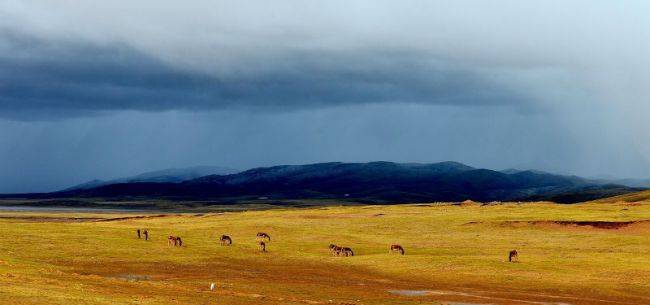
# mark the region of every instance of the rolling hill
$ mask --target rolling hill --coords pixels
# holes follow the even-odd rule
[[[332,199],[374,203],[390,203],[474,200],[479,201],[532,200],[551,200],[568,203],[590,200],[632,192],[638,189],[612,184],[604,184],[574,176],[565,176],[535,171],[510,171],[504,172],[475,168],[456,162],[445,162],[430,164],[379,162],[361,163],[348,163],[332,162],[303,165],[290,165],[256,168],[234,174],[222,175],[210,175],[182,181],[142,181],[113,183],[89,188],[80,188],[43,195],[53,197],[149,198],[162,198],[178,200],[205,200],[228,201],[246,200],[262,198],[272,200],[303,199]]]

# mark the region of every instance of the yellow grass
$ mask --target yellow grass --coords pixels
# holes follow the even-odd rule
[[[0,304],[436,304],[451,301],[492,304],[650,304],[650,221],[650,203],[601,202],[573,205],[537,204],[465,205],[417,205],[337,207],[237,212],[218,214],[189,214],[104,221],[80,221],[84,218],[103,219],[136,216],[131,214],[0,212]],[[598,221],[621,222],[640,221],[617,229],[604,229],[542,221]],[[354,248],[355,257],[332,257],[326,248],[330,242]],[[273,239],[268,245],[269,253],[259,253],[254,236],[259,230],[269,233]],[[186,244],[181,248],[168,247],[166,237],[171,234],[181,236]],[[387,254],[390,243],[398,243],[405,247],[406,255]],[[152,239],[146,242],[135,237],[135,228],[148,228]],[[228,234],[235,240],[231,247],[218,246],[218,236]],[[519,263],[507,263],[507,252],[515,248],[520,252]],[[388,290],[423,290],[422,295],[399,295]],[[213,292],[208,288],[213,281],[217,287]]]

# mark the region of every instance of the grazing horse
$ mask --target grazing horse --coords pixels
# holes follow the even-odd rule
[[[334,244],[330,244],[329,247],[330,252],[332,255],[339,256],[342,252],[342,250],[343,248]]]
[[[334,244],[330,244],[329,247],[330,254],[331,253],[333,254],[338,246]]]
[[[511,250],[509,253],[509,259],[508,257],[509,262],[513,262],[518,261],[518,254],[517,250]]]
[[[394,244],[390,246],[389,254],[390,253],[398,253],[402,255],[406,254],[402,246],[397,244]]]
[[[182,241],[181,237],[177,237],[173,236],[170,235],[168,238],[168,245],[171,246],[182,246]]]
[[[261,252],[266,252],[266,243],[263,241],[259,241],[258,244],[259,248]]]
[[[354,256],[354,253],[351,248],[347,247],[343,247],[341,250],[342,255],[347,257],[348,256]]]
[[[136,230],[138,239],[142,238],[141,237],[141,233],[140,229],[138,229]]]
[[[266,233],[262,232],[258,232],[256,236],[256,237],[261,239],[265,239],[270,242],[271,240],[271,236]]]
[[[171,246],[176,246],[177,244],[177,237],[171,236],[171,234],[168,238],[168,245]]]
[[[232,244],[232,238],[226,235],[222,235],[220,239],[220,242],[222,246],[228,245],[228,246]]]

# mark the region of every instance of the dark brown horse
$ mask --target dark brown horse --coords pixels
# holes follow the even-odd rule
[[[226,235],[222,235],[220,239],[220,242],[222,246],[228,246],[232,244],[232,238]]]
[[[334,255],[337,256],[354,256],[354,253],[352,249],[348,247],[344,247],[338,246],[334,244],[330,244],[329,247],[330,252]]]
[[[518,254],[517,250],[511,250],[509,253],[509,259],[508,257],[509,262],[513,262],[518,261]]]
[[[261,239],[265,239],[270,242],[271,240],[271,238],[269,234],[262,232],[258,232],[256,236],[256,237]]]
[[[390,253],[398,253],[402,255],[406,254],[402,246],[397,244],[394,244],[390,246],[389,254]]]
[[[342,247],[341,252],[340,250],[341,254],[339,254],[347,257],[348,256],[354,256],[354,253],[351,248],[347,247]]]
[[[262,252],[266,252],[266,243],[264,241],[260,241],[258,242],[259,250]]]

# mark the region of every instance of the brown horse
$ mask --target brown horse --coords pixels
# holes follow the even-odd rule
[[[266,243],[264,241],[260,241],[258,242],[259,250],[262,252],[266,252]]]
[[[509,253],[509,259],[508,257],[509,262],[513,262],[518,261],[518,254],[517,250],[511,250]]]
[[[338,246],[334,244],[330,244],[329,247],[330,252],[332,255],[339,256],[342,252],[342,247]]]
[[[143,234],[146,242],[147,240],[148,242],[148,230],[145,229],[143,232]]]
[[[397,244],[394,244],[390,246],[389,254],[390,253],[398,253],[402,255],[406,254],[402,246]]]
[[[228,246],[232,244],[232,238],[226,235],[222,235],[220,239],[220,242],[222,246]]]
[[[333,254],[338,246],[334,244],[330,244],[329,247],[330,254],[331,253]]]
[[[271,238],[269,234],[262,232],[258,232],[256,236],[256,237],[261,239],[265,239],[270,242],[271,240]]]
[[[171,246],[176,246],[177,244],[177,238],[175,236],[171,236],[171,234],[168,238],[168,245]]]
[[[170,235],[168,238],[168,245],[171,246],[177,246],[181,247],[182,245],[182,241],[181,237],[177,237],[173,236]]]
[[[351,248],[347,247],[342,247],[341,251],[341,255],[346,256],[354,256],[354,253]]]

